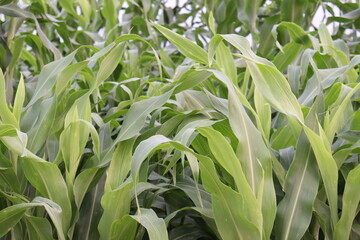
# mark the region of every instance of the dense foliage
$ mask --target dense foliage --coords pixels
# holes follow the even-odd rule
[[[277,0],[273,1],[245,0],[203,1],[119,0],[0,0],[0,239],[126,239],[204,239],[244,240],[263,239],[326,239],[331,240],[360,239],[360,167],[359,163],[360,141],[360,79],[359,74],[360,52],[360,1]]]

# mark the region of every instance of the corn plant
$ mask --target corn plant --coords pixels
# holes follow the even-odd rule
[[[360,191],[360,167],[359,162],[360,140],[359,13],[359,3],[330,1],[185,1],[171,10],[164,1],[83,1],[11,1],[0,1],[0,239],[120,239],[146,239],[155,240],[178,239],[222,239],[226,240],[249,239],[324,239],[331,240],[360,239],[359,211]],[[324,23],[314,26],[314,14],[323,10],[329,12]],[[339,8],[340,16],[332,8]],[[335,32],[328,31],[335,24]]]

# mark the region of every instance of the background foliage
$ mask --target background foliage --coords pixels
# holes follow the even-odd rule
[[[42,0],[24,1],[0,0],[0,239],[263,239],[360,239],[359,189],[360,113],[359,106],[360,20],[359,1],[280,0],[276,1],[244,0],[205,1],[115,0]]]

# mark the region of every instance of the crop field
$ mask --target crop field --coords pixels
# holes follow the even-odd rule
[[[317,0],[38,0],[0,0],[0,240],[218,240],[360,240],[360,76],[360,1]]]

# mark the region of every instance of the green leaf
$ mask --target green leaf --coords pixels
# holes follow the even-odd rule
[[[304,121],[300,106],[291,90],[290,86],[286,79],[281,73],[281,72],[274,67],[272,63],[265,59],[256,56],[251,50],[247,40],[243,37],[232,34],[227,35],[222,35],[225,40],[241,51],[246,61],[256,87],[259,91],[272,106],[279,111],[293,117],[301,122]]]
[[[0,167],[0,185],[14,192],[21,192],[20,187],[19,179],[14,170],[14,168],[10,167],[12,162],[4,163],[5,162],[0,161],[0,165],[1,163],[2,167]],[[10,165],[9,167],[4,167],[4,165],[6,164]],[[0,158],[4,158],[3,156]],[[0,193],[1,195],[1,190]]]
[[[290,85],[282,74],[275,68],[267,65],[259,64],[252,62],[248,61],[248,65],[255,84],[259,90],[266,99],[273,107],[279,111],[297,119],[298,121],[303,122],[303,115],[299,104],[295,96],[291,91]]]
[[[323,137],[323,135],[319,136],[308,127],[304,126],[304,129],[315,155],[320,171],[322,179],[323,180],[327,196],[329,201],[331,216],[332,224],[335,225],[338,219],[337,210],[337,189],[338,173],[338,169],[335,161],[331,153],[331,149],[323,142],[328,140]]]
[[[0,127],[0,137],[8,136],[9,137],[15,137],[17,136],[17,132],[13,125],[5,124],[1,124]]]
[[[91,13],[92,11],[91,6],[89,2],[85,0],[79,0],[79,4],[81,7],[82,12],[85,18],[85,21],[88,22],[90,21]]]
[[[73,7],[74,2],[73,0],[67,1],[69,0],[59,0],[59,3],[61,6],[63,8],[69,13],[73,15],[76,15],[76,13]]]
[[[250,205],[245,204],[246,199],[237,192],[222,183],[217,175],[214,164],[209,158],[203,158],[200,160],[201,178],[205,189],[212,194],[212,206],[214,213],[216,225],[223,240],[241,239],[245,239],[249,238],[254,239],[261,239],[261,233],[259,229],[261,229],[261,223],[252,221],[246,218],[246,215],[253,217],[251,218],[260,219],[261,213],[257,201],[250,202]]]
[[[324,52],[329,54],[335,57],[336,53],[335,54],[333,49],[334,47],[333,41],[329,32],[327,29],[326,25],[323,23],[321,24],[320,24],[318,33],[319,33],[320,40],[324,49]]]
[[[141,165],[144,161],[149,153],[154,150],[160,145],[166,143],[170,141],[171,140],[161,135],[155,135],[141,142],[136,148],[131,161],[131,175],[136,189],[136,185],[138,182],[139,173]]]
[[[301,45],[293,41],[285,45],[285,47],[283,47],[283,51],[278,53],[275,57],[273,61],[274,65],[281,71],[282,71],[297,58],[299,54],[301,49]]]
[[[204,64],[208,64],[208,56],[206,51],[188,39],[158,24],[154,23],[152,23],[155,27],[158,30],[173,44],[177,47],[182,54],[191,59],[197,62],[203,63]]]
[[[27,133],[29,138],[27,146],[30,151],[37,153],[45,143],[51,131],[52,126],[55,119],[56,109],[57,103],[55,97],[50,98],[45,100],[39,105],[32,105],[35,107],[39,107],[40,111],[36,121],[32,126],[32,127]],[[33,108],[30,108],[29,111],[33,110]]]
[[[316,199],[314,203],[314,208],[313,210],[315,214],[315,216],[318,221],[320,225],[321,229],[325,235],[328,239],[333,239],[331,223],[330,212],[329,206],[325,203],[318,199]]]
[[[12,151],[16,154],[22,157],[28,157],[34,159],[38,161],[44,161],[38,157],[31,152],[27,149],[26,150],[27,141],[28,139],[26,134],[17,130],[15,130],[16,132],[16,136],[12,137],[8,136],[5,136],[1,137],[1,140],[8,149]]]
[[[100,157],[100,139],[98,134],[94,126],[89,122],[85,120],[81,119],[79,121],[87,126],[91,136],[91,138],[93,142],[93,150],[95,154],[99,159]]]
[[[72,64],[71,64],[62,70],[58,75],[56,79],[56,94],[57,98],[62,92],[64,92],[68,84],[76,74],[88,64],[88,62],[87,61],[84,61]],[[91,58],[94,58],[95,54],[94,56]]]
[[[237,18],[241,21],[246,24],[248,28],[252,31],[254,36],[253,37],[257,38],[256,34],[258,33],[256,22],[258,15],[257,13],[261,4],[261,1],[257,0],[253,1],[254,0],[242,0],[238,2],[238,11]]]
[[[102,61],[98,72],[96,76],[95,83],[92,89],[94,89],[97,87],[107,79],[113,72],[119,63],[120,60],[125,47],[125,44],[119,44],[113,48],[109,53]]]
[[[117,143],[121,141],[129,139],[135,136],[142,128],[147,116],[153,111],[158,108],[165,104],[172,94],[172,90],[171,90],[159,96],[152,97],[148,99],[134,103],[130,108],[126,116],[121,129],[114,143]]]
[[[32,216],[25,216],[26,222],[27,231],[30,239],[41,240],[50,240],[54,239],[52,235],[52,229],[51,225],[47,219],[45,218],[36,217]]]
[[[265,140],[266,139],[269,139],[270,135],[271,127],[271,108],[270,106],[265,99],[259,92],[260,91],[256,90],[255,89],[254,96],[256,111],[259,117],[263,131]]]
[[[38,101],[40,99],[50,93],[52,89],[56,82],[56,78],[58,74],[70,64],[73,60],[77,51],[73,51],[72,53],[65,57],[56,61],[50,63],[43,67],[43,68],[38,78],[38,81],[36,86],[35,93],[30,100],[26,108],[28,108]]]
[[[259,131],[252,122],[241,103],[237,93],[230,81],[225,75],[217,71],[207,70],[212,72],[219,80],[226,84],[228,89],[229,119],[230,125],[233,132],[239,141],[237,149],[237,157],[240,161],[247,180],[252,189],[253,193],[262,197],[261,203],[262,203],[263,218],[266,236],[270,236],[276,212],[276,203],[275,192],[272,177],[272,158],[265,144]],[[276,172],[283,171],[280,165],[274,168]],[[260,191],[261,182],[264,182],[264,188]],[[279,173],[282,175],[285,173]]]
[[[26,211],[26,210],[36,206],[39,206],[39,204],[31,203],[25,203],[21,204],[17,204],[6,208],[1,210],[0,213],[0,237],[3,237],[7,232],[11,230],[11,228],[15,226],[21,219]]]
[[[339,106],[338,107],[335,112],[332,116],[330,122],[330,123],[327,128],[325,128],[328,139],[330,142],[333,138],[336,131],[337,132],[339,129],[339,125],[341,118],[344,113],[346,107],[351,100],[351,98],[360,88],[360,83],[359,83],[354,86],[354,87],[346,96]]]
[[[130,190],[133,184],[129,183],[124,183],[124,184],[113,190],[105,193],[102,197],[101,202],[101,206],[103,207],[104,211],[99,223],[98,228],[100,235],[102,239],[109,239],[110,237],[112,225],[115,221],[121,219],[130,212],[130,205],[131,201]]]
[[[125,216],[120,220],[115,221],[112,225],[111,227],[110,238],[112,240],[121,240],[127,238],[131,239],[135,239],[135,238],[138,222],[128,215],[126,216]]]
[[[12,3],[9,4],[0,6],[0,12],[8,16],[15,17],[22,17],[29,18],[31,17],[31,13],[22,9],[17,5]]]
[[[24,82],[23,75],[21,75],[18,87],[16,93],[16,95],[14,103],[13,113],[16,119],[20,122],[21,115],[24,102],[25,98],[25,86]]]
[[[272,34],[275,39],[277,40],[277,29],[280,28],[286,28],[288,31],[290,36],[293,40],[296,43],[304,45],[306,47],[311,47],[312,45],[310,38],[302,28],[298,25],[294,23],[290,22],[282,22],[279,24],[274,26],[272,30]],[[293,2],[296,2],[292,0],[290,0]],[[284,0],[286,1],[288,0]]]
[[[222,72],[236,85],[237,83],[237,71],[233,57],[229,49],[227,48],[223,42],[220,42],[216,50],[216,59],[217,69]]]
[[[209,15],[208,21],[209,27],[212,33],[215,34],[216,34],[215,20],[212,12],[210,12]]]
[[[64,228],[63,223],[70,220],[68,219],[65,220],[61,218],[66,217],[66,214],[62,215],[63,214],[63,210],[62,209],[59,205],[52,201],[48,199],[40,197],[36,197],[33,201],[34,203],[38,203],[42,205],[51,219],[57,231],[59,239],[64,240],[65,240],[66,230],[65,231]],[[65,228],[66,229],[66,225]]]
[[[53,222],[58,232],[59,239],[66,240],[61,226],[61,222],[59,218],[61,212],[61,208],[55,203],[47,199],[41,197],[37,197],[30,203],[23,203],[14,205],[4,209],[0,211],[0,236],[5,235],[13,226],[19,222],[24,215],[27,210],[34,207],[43,206],[46,210]]]
[[[299,137],[296,147],[296,152],[293,160],[287,173],[284,188],[285,195],[281,202],[279,203],[275,228],[276,236],[280,239],[301,239],[308,228],[311,220],[314,201],[318,192],[318,189],[320,177],[317,169],[315,156],[313,152],[309,141],[303,131]],[[323,111],[323,108],[316,103],[308,115],[306,122],[313,130],[317,128],[316,114]],[[323,104],[321,99],[319,99],[318,103]]]
[[[286,0],[282,0],[280,10],[281,11],[280,15],[282,21],[286,21],[293,22],[298,24],[302,24],[305,19],[304,18],[304,13],[306,9],[307,4],[309,4],[308,1],[287,0]]]
[[[348,239],[350,235],[352,224],[355,218],[357,213],[357,209],[359,205],[360,197],[360,190],[358,184],[360,181],[360,165],[350,171],[346,179],[345,189],[344,189],[342,205],[342,211],[341,216],[339,222],[335,225],[334,238],[335,240]]]
[[[3,123],[12,125],[18,129],[19,129],[19,125],[17,119],[14,114],[10,111],[6,103],[7,103],[6,98],[6,89],[4,76],[2,71],[0,68],[0,117]]]
[[[117,14],[115,5],[115,1],[111,0],[107,0],[102,3],[102,12],[104,17],[107,21],[106,22],[106,32],[107,32],[114,27],[117,23]]]
[[[218,131],[208,128],[201,127],[197,129],[198,132],[208,139],[210,149],[212,153],[215,157],[218,163],[234,178],[236,185],[239,190],[241,189],[241,193],[244,195],[244,199],[248,199],[248,201],[252,202],[256,202],[256,199],[242,169],[240,162],[237,158],[231,146],[227,141],[224,136],[221,135]]]
[[[204,81],[208,79],[211,75],[212,74],[206,71],[189,70],[182,75],[180,79],[174,82],[174,84],[177,84],[174,90],[174,94],[181,92],[185,90],[190,89],[200,84]]]
[[[138,222],[144,227],[145,227],[148,233],[150,240],[167,240],[168,238],[168,234],[167,232],[165,223],[163,219],[157,217],[156,213],[151,209],[148,209],[142,208],[137,211],[139,211],[137,215],[131,217]]]
[[[44,196],[48,198],[60,206],[62,210],[61,217],[61,222],[64,234],[66,233],[68,228],[70,224],[72,214],[70,200],[65,182],[62,176],[60,171],[55,164],[47,162],[41,162],[26,158],[21,158],[20,162],[23,168],[26,177],[31,184]]]
[[[90,187],[93,187],[94,182],[98,181],[98,179],[102,176],[105,169],[97,167],[93,167],[85,170],[78,175],[75,180],[74,183],[73,189],[75,202],[78,209],[80,209],[82,203],[84,199],[85,195],[89,190]]]
[[[110,165],[107,171],[107,176],[105,186],[105,192],[116,189],[122,184],[130,170],[131,167],[132,151],[135,140],[135,138],[126,140],[119,143],[114,152],[112,156],[112,161],[111,159]]]
[[[85,148],[88,139],[89,131],[88,126],[83,122],[79,120],[79,115],[76,107],[75,110],[68,113],[66,117],[65,124],[65,128],[60,137],[60,147],[62,155],[65,165],[67,173],[67,183],[70,187],[75,178],[76,173],[79,165],[82,153]]]
[[[2,13],[9,16],[14,17],[31,18],[35,23],[36,30],[38,35],[41,40],[42,44],[47,48],[54,54],[54,58],[57,60],[61,58],[61,52],[55,47],[42,30],[39,23],[33,13],[32,13],[20,8],[18,5],[11,3],[13,4],[9,4],[2,6],[0,6],[0,13]]]

